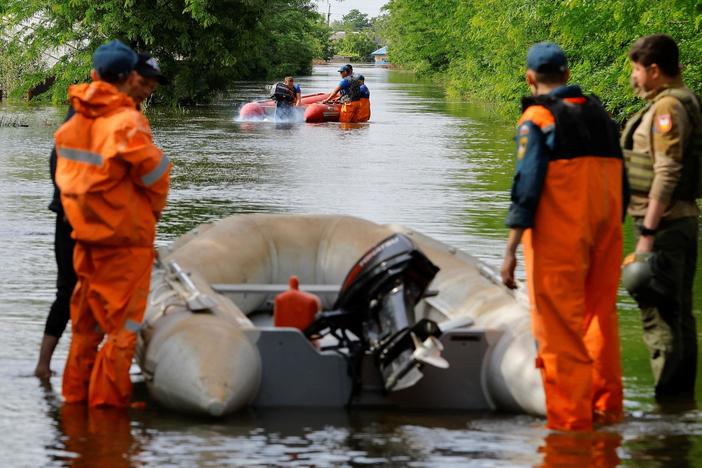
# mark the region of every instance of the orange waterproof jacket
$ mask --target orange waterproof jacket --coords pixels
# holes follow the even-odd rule
[[[110,84],[102,81],[69,87],[70,103],[76,111],[75,116],[59,128],[55,135],[57,158],[56,182],[61,191],[61,200],[67,217],[73,228],[73,236],[77,241],[99,245],[130,246],[152,246],[154,241],[156,221],[165,206],[171,165],[167,157],[153,144],[151,131],[147,119],[137,109],[132,99]]]

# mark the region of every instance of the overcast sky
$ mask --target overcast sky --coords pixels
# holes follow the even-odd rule
[[[380,15],[380,9],[388,0],[316,0],[319,11],[326,15],[328,9],[328,5],[331,6],[331,21],[339,20],[352,9],[356,9],[366,14],[371,18],[375,17]]]

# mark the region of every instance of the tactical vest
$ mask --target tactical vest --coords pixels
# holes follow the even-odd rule
[[[616,125],[606,112],[596,96],[585,96],[585,103],[570,103],[550,95],[539,95],[522,98],[522,111],[533,105],[540,105],[549,110],[555,119],[555,148],[550,160],[569,159],[581,156],[589,156],[610,157],[622,159],[622,154],[618,139],[618,131]]]
[[[356,74],[351,74],[344,78],[344,79],[348,81],[350,85],[348,89],[345,90],[345,93],[341,96],[340,101],[343,102],[357,101],[361,99],[361,83]]]
[[[285,83],[281,82],[276,82],[273,86],[271,90],[271,98],[279,102],[283,102],[291,104],[295,101],[295,94]]]
[[[699,98],[691,91],[679,88],[668,88],[661,92],[628,121],[621,137],[621,144],[623,148],[632,192],[645,195],[649,193],[653,180],[654,175],[652,155],[633,151],[633,137],[644,116],[653,106],[657,102],[663,98],[669,96],[679,101],[684,107],[690,123],[692,131],[685,145],[682,163],[683,167],[679,181],[673,193],[673,198],[680,200],[693,200],[697,198],[702,198],[702,151],[702,115]]]

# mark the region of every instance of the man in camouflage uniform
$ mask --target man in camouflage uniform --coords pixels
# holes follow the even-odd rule
[[[632,195],[628,211],[633,218],[638,231],[636,247],[636,256],[655,252],[651,264],[660,293],[657,300],[639,301],[645,343],[649,351],[657,399],[669,397],[693,398],[697,361],[696,325],[692,312],[692,290],[696,264],[698,221],[699,212],[695,199],[699,197],[700,151],[702,147],[702,116],[698,99],[682,82],[678,47],[673,39],[667,35],[658,34],[643,37],[635,42],[629,54],[632,64],[631,82],[637,94],[648,102],[627,124],[621,140],[627,162]]]

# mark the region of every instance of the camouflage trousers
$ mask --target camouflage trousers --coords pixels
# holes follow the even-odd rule
[[[658,267],[654,272],[656,279],[668,285],[669,294],[654,307],[642,308],[640,312],[643,326],[643,339],[648,349],[655,385],[655,394],[657,398],[675,397],[693,398],[697,365],[697,343],[695,319],[692,312],[692,290],[696,266],[698,221],[696,217],[687,217],[671,221],[662,221],[655,236],[653,249],[656,254]]]

